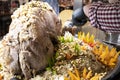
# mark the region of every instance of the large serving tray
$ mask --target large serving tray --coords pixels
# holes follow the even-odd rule
[[[116,66],[112,69],[114,70],[112,70],[105,76],[100,80],[120,80],[120,57],[119,55],[118,60]],[[117,51],[120,51],[120,44],[112,43],[109,42],[104,40],[103,41],[96,39],[97,40],[101,43],[102,43],[107,46],[111,49],[111,48],[115,47]],[[79,35],[75,35],[76,39],[78,36]]]

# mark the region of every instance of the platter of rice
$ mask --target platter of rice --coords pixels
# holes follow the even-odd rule
[[[119,56],[120,52],[117,51],[114,47],[104,44],[98,40],[95,40],[95,36],[89,33],[85,34],[84,32],[78,32],[77,36],[73,36],[70,32],[66,32],[62,35],[60,35],[61,33],[61,22],[57,15],[49,4],[42,2],[37,1],[33,1],[31,2],[26,4],[22,6],[15,11],[12,16],[12,22],[10,25],[9,33],[5,35],[1,41],[0,42],[0,80],[115,80],[111,78],[118,73],[120,66],[120,60]]]
[[[78,33],[78,37],[77,38],[72,35],[71,33],[67,32],[66,32],[64,36],[59,36],[58,38],[60,42],[58,48],[54,57],[50,60],[49,61],[49,65],[43,73],[31,79],[32,80],[108,80],[104,77],[113,71],[118,61],[119,56],[119,52],[116,51],[116,48],[110,47],[98,41],[96,41],[94,40],[94,36],[89,34],[85,34],[81,32]]]

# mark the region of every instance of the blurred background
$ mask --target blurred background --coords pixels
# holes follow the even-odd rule
[[[23,5],[28,2],[32,0],[0,0],[0,37],[2,37],[7,33],[8,33],[10,22],[11,24],[11,16],[14,11],[21,5]],[[71,20],[73,10],[76,5],[74,4],[75,0],[58,0],[59,4],[59,15],[62,21],[63,26],[64,25],[66,21]],[[78,29],[78,31],[81,30],[79,31],[84,31],[85,33],[90,32],[90,33],[95,35],[97,37],[95,38],[103,39],[104,37],[104,33],[101,31],[97,29],[92,27],[88,21],[81,29]],[[101,1],[107,2],[107,0],[103,0]]]

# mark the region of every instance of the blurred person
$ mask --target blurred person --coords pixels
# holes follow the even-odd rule
[[[83,5],[82,7],[77,9],[73,12],[72,19],[73,25],[79,26],[84,25],[87,21],[88,20],[89,20],[92,26],[97,28],[103,31],[106,35],[105,42],[109,44],[111,44],[115,46],[119,46],[120,49],[120,0],[108,0],[109,3],[104,3],[100,1],[94,2],[93,2],[89,0],[88,1],[90,2],[88,2],[85,0],[83,1]],[[88,3],[85,3],[86,2]]]
[[[93,26],[102,30],[107,33],[120,33],[120,1],[118,0],[109,0],[108,2],[110,3],[103,3],[99,1],[100,2],[95,2],[91,3],[91,2],[87,4],[86,4],[82,7],[78,9],[73,12],[73,19],[72,17],[74,25],[80,25],[78,24],[82,23],[82,21],[86,22],[87,18],[88,18],[92,26]]]

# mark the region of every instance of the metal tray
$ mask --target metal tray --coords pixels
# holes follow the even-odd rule
[[[120,43],[111,42],[104,40],[102,41],[107,44],[116,48],[118,52],[119,50],[120,52]]]

